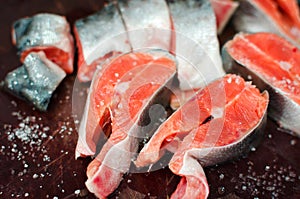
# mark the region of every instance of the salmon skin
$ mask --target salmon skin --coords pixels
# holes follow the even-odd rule
[[[74,31],[79,55],[78,60],[78,79],[83,82],[91,81],[93,75],[96,70],[97,66],[101,66],[101,64],[105,59],[110,57],[114,54],[119,53],[125,53],[130,51],[131,49],[124,24],[121,16],[118,11],[117,5],[114,3],[109,3],[102,9],[96,13],[85,18],[77,20],[74,25]]]
[[[26,59],[26,57],[30,52],[34,52],[43,51],[48,59],[52,61],[62,68],[66,73],[72,73],[73,71],[74,46],[73,42],[73,38],[70,32],[70,28],[68,23],[64,17],[58,15],[45,13],[41,13],[33,16],[20,19],[13,24],[12,37],[13,42],[16,46],[22,62]]]
[[[174,174],[182,176],[182,178],[171,198],[207,198],[209,191],[208,185],[202,167],[220,163],[241,155],[246,152],[253,146],[257,145],[260,137],[262,136],[266,118],[266,111],[268,103],[268,93],[262,93],[249,82],[245,82],[241,77],[229,74],[224,77],[213,82],[200,91],[185,104],[170,116],[158,129],[140,153],[135,163],[138,166],[145,166],[157,161],[163,154],[165,150],[176,143],[174,154],[168,166]],[[200,110],[195,114],[189,110]],[[223,97],[224,103],[219,102]],[[221,91],[218,94],[217,90]]]
[[[176,55],[178,62],[178,76],[180,89],[185,90],[189,90],[203,87],[208,83],[224,75],[225,74],[222,67],[222,63],[219,50],[219,45],[217,37],[216,19],[213,10],[209,1],[205,0],[190,0],[186,1],[182,0],[176,0],[169,3],[169,7],[176,34],[176,51],[173,53]]]
[[[126,29],[128,32],[129,40],[133,50],[137,50],[146,48],[157,48],[165,50],[170,51],[172,47],[172,24],[168,7],[166,2],[161,0],[118,0],[118,6],[124,22]]]
[[[52,94],[56,88],[66,75],[66,73],[58,66],[54,63],[47,59],[45,54],[42,52],[32,52],[27,55],[24,61],[24,64],[18,68],[7,74],[4,81],[4,85],[9,91],[18,96],[32,103],[37,109],[44,111],[46,110],[50,101]]]
[[[225,69],[229,72],[237,73],[252,81],[262,90],[267,90],[270,94],[270,103],[268,113],[281,127],[288,129],[300,136],[300,124],[299,122],[300,114],[300,54],[299,49],[281,37],[271,33],[266,33],[246,34],[240,33],[234,37],[234,39],[226,43],[222,51]]]
[[[168,8],[165,1],[157,0],[145,0],[141,1],[137,0],[119,0],[108,4],[100,11],[88,17],[76,21],[74,29],[79,54],[78,67],[79,65],[78,77],[80,81],[85,82],[91,81],[93,75],[96,70],[97,66],[101,66],[101,63],[106,59],[118,53],[126,53],[135,50],[140,50],[144,48],[159,48],[165,50],[170,50],[172,43],[171,21]]]
[[[296,0],[292,0],[288,1],[284,0],[275,0],[271,1],[261,0],[240,0],[240,5],[238,9],[234,18],[234,23],[236,30],[246,32],[252,33],[263,32],[271,32],[279,35],[283,37],[295,45],[299,48],[300,46],[300,22],[299,7],[297,4]]]
[[[161,103],[160,106],[165,107],[168,103],[170,92],[167,87],[171,85],[173,79],[176,73],[176,62],[173,56],[166,52],[161,50],[157,51],[152,50],[145,52],[136,52],[122,55],[114,59],[105,66],[98,73],[94,78],[98,79],[97,83],[92,88],[89,97],[91,107],[88,111],[95,111],[94,115],[98,115],[98,125],[104,124],[101,120],[111,121],[111,134],[98,155],[90,164],[87,170],[88,179],[86,183],[87,188],[99,198],[106,197],[116,189],[122,179],[122,175],[128,171],[131,161],[136,154],[139,146],[139,141],[148,136],[151,129],[156,127],[160,117],[158,113],[162,114],[162,111],[155,111],[153,116],[149,118],[149,114],[154,105]],[[86,135],[79,134],[79,145],[87,144],[87,151],[95,152],[95,148],[90,147],[89,142],[96,141],[86,138],[91,137],[96,138],[102,132],[97,132],[93,135],[94,132],[86,132]],[[83,119],[83,125],[88,128],[93,125],[89,120]],[[108,115],[104,114],[108,108]],[[86,139],[83,143],[81,139]],[[149,120],[152,121],[148,124]],[[97,107],[97,104],[101,105]]]

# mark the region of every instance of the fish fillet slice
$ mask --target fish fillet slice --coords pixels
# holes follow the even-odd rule
[[[299,48],[300,46],[300,27],[299,8],[297,4],[296,0],[284,1],[286,0],[274,0],[270,1],[262,0],[240,0],[240,5],[235,15],[234,20],[235,28],[239,31],[254,33],[261,32],[271,32],[279,35],[291,42]]]
[[[100,67],[102,63],[108,58],[116,54],[121,53],[125,53],[130,52],[131,48],[126,32],[126,29],[123,23],[122,18],[115,3],[109,3],[102,9],[96,13],[85,18],[77,20],[74,26],[74,31],[79,54],[78,59],[78,79],[83,82],[91,81],[94,74],[98,66]]]
[[[69,74],[73,72],[73,67],[74,49],[73,38],[70,32],[70,27],[65,17],[57,15],[45,13],[41,13],[30,17],[20,19],[13,24],[12,37],[13,42],[16,46],[22,62],[25,62],[26,56],[32,52],[36,52],[43,51],[48,59],[52,61],[61,67],[65,72]]]
[[[222,67],[222,63],[219,50],[219,45],[217,37],[216,19],[213,10],[209,1],[203,0],[190,0],[186,1],[182,0],[176,0],[169,3],[169,7],[176,35],[176,51],[173,53],[176,55],[178,62],[178,76],[180,89],[185,90],[189,90],[204,87],[208,83],[224,75],[225,74]]]
[[[283,127],[291,130],[299,134],[300,130],[298,119],[300,115],[300,53],[297,47],[293,46],[282,38],[274,34],[268,33],[246,34],[241,33],[236,36],[224,46],[223,52],[224,58],[224,65],[227,71],[236,72],[240,73],[246,78],[251,77],[252,81],[262,90],[268,89],[270,96],[269,114]]]
[[[132,76],[128,73],[119,81],[114,89],[114,97],[111,103],[111,108],[112,132],[109,138],[98,155],[90,164],[87,171],[88,179],[86,183],[88,189],[100,198],[106,197],[116,189],[122,179],[122,175],[128,171],[132,158],[136,155],[139,139],[144,138],[142,131],[145,119],[149,113],[151,106],[159,101],[164,102],[163,106],[167,105],[169,92],[163,88],[168,84],[170,84],[176,72],[176,61],[166,53],[149,52],[145,54],[135,53],[130,53],[115,60],[116,65],[120,65],[122,61],[133,68],[137,60],[144,63],[139,66],[139,70],[132,70],[126,72],[132,72]],[[155,116],[157,121],[160,116]],[[150,121],[155,123],[156,121]]]
[[[228,75],[223,78],[216,80],[203,89],[197,92],[192,98],[169,117],[158,129],[141,151],[135,163],[139,168],[154,163],[160,159],[168,147],[174,148],[173,146],[175,141],[175,153],[176,149],[176,146],[181,142],[182,138],[200,126],[210,118],[219,117],[225,105],[234,99],[245,87],[245,83],[242,78],[234,75]]]
[[[268,103],[268,95],[266,94],[261,95],[257,89],[248,83],[245,83],[244,88],[237,96],[227,103],[224,111],[224,115],[218,118],[214,118],[210,121],[202,125],[198,128],[194,130],[188,135],[184,139],[169,163],[169,167],[174,174],[182,176],[182,178],[171,198],[208,198],[209,189],[204,172],[202,167],[217,164],[238,156],[250,149],[252,143],[258,136],[262,134],[261,127],[258,132],[252,131],[260,125],[264,117]],[[235,89],[233,85],[231,89]]]

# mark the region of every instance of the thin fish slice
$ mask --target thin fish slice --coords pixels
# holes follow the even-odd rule
[[[299,48],[300,46],[300,27],[299,8],[297,4],[296,0],[284,1],[286,0],[274,0],[270,1],[264,0],[240,0],[240,5],[238,9],[234,18],[235,27],[238,31],[242,31],[251,33],[264,32],[271,32],[279,35],[283,37],[295,45]]]
[[[259,90],[250,84],[240,80],[244,87],[236,97],[226,104],[224,111],[219,117],[215,117],[210,121],[195,129],[188,135],[184,139],[169,163],[169,168],[174,174],[182,176],[181,180],[171,198],[207,198],[209,193],[209,187],[202,167],[208,166],[220,163],[237,157],[248,151],[252,147],[258,145],[258,140],[262,137],[264,126],[266,119],[266,111],[268,103],[268,93],[260,94]],[[235,86],[229,88],[234,90]]]
[[[228,75],[223,78],[216,80],[203,89],[199,91],[186,103],[176,111],[161,125],[141,151],[135,163],[139,167],[147,166],[156,162],[161,158],[166,150],[174,152],[176,151],[178,145],[184,137],[210,119],[218,117],[222,112],[226,104],[230,103],[246,87],[246,84],[242,78],[234,75]]]
[[[43,51],[46,55],[47,59],[51,60],[63,69],[67,73],[72,73],[73,71],[74,46],[73,42],[73,38],[70,32],[70,27],[65,17],[53,14],[42,13],[29,17],[20,19],[13,24],[13,28],[12,33],[13,42],[16,46],[22,62],[26,59],[26,57],[29,53],[34,52]]]
[[[216,16],[216,18],[218,34],[221,34],[229,21],[233,14],[236,10],[239,4],[237,1],[229,0],[210,0],[212,7]]]
[[[76,149],[76,157],[83,156],[90,156],[95,154],[96,150],[96,146],[102,130],[110,123],[111,109],[111,102],[116,99],[115,92],[116,86],[120,80],[124,77],[133,78],[134,74],[133,72],[137,73],[145,65],[152,63],[156,59],[155,54],[141,53],[130,53],[125,55],[118,58],[118,57],[107,63],[96,73],[91,84],[90,91],[88,96],[84,113],[82,120],[80,124],[79,132],[79,136]],[[118,84],[125,88],[129,85],[125,83],[123,84]],[[150,78],[156,79],[156,75],[152,77],[148,77],[146,80]],[[158,58],[162,57],[158,52]]]
[[[208,83],[224,75],[225,74],[222,67],[222,63],[219,50],[219,45],[217,37],[216,18],[210,3],[208,0],[176,0],[169,3],[169,7],[176,34],[176,50],[174,53],[178,60],[178,76],[180,89],[187,90],[204,87]]]
[[[75,37],[77,42],[78,54],[78,77],[80,81],[85,82],[91,81],[94,74],[98,65],[99,65],[108,58],[116,54],[129,52],[131,48],[121,16],[118,11],[117,6],[113,3],[109,3],[102,9],[96,13],[85,18],[77,20],[75,23],[74,28]]]
[[[45,111],[47,108],[51,98],[52,94],[57,87],[64,78],[66,74],[61,68],[54,63],[47,59],[45,54],[42,52],[30,52],[25,59],[23,65],[11,72],[7,74],[4,83],[5,87],[9,89],[12,93],[18,96],[27,100],[40,110]]]
[[[153,51],[145,54],[135,53],[128,54],[116,59],[115,62],[120,64],[124,63],[125,59],[127,64],[134,69],[124,75],[120,74],[120,80],[114,89],[114,97],[111,102],[110,111],[111,109],[112,132],[109,138],[95,159],[90,164],[87,170],[88,179],[86,183],[88,189],[100,198],[106,197],[116,189],[122,179],[122,175],[128,171],[132,159],[137,153],[139,140],[144,138],[143,132],[148,132],[159,119],[159,115],[153,117],[149,125],[149,110],[157,103],[162,102],[162,106],[166,106],[170,93],[165,86],[170,85],[176,73],[176,63],[172,57],[166,52]],[[138,68],[133,68],[137,61],[142,62]],[[146,128],[146,131],[142,130]]]
[[[119,0],[118,5],[128,33],[130,43],[134,51],[135,50],[146,48],[158,48],[169,51],[171,50],[172,40],[172,25],[169,10],[167,5],[165,1],[159,0]]]
[[[254,82],[261,90],[268,90],[270,96],[269,115],[279,123],[279,125],[294,132],[299,135],[300,133],[300,125],[299,121],[300,115],[300,54],[299,49],[277,35],[269,33],[246,34],[240,33],[234,37],[234,39],[225,44],[223,51],[224,65],[227,71],[238,73]]]

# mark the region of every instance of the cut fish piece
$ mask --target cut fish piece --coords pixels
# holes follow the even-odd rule
[[[109,123],[109,119],[111,114],[111,101],[116,98],[115,94],[116,85],[124,75],[129,79],[134,77],[133,72],[137,73],[145,65],[151,63],[155,60],[155,54],[139,53],[130,53],[114,59],[110,62],[106,63],[95,75],[92,82],[86,104],[85,110],[80,124],[78,141],[76,151],[76,157],[83,156],[90,156],[95,154],[96,149],[96,145],[98,141],[102,129],[105,129],[105,126]],[[130,85],[125,82],[124,84],[118,84],[120,89],[125,89]],[[157,53],[159,56],[157,57],[158,61],[161,56]],[[154,81],[156,75],[152,77]]]
[[[146,53],[130,53],[114,59],[112,61],[105,64],[102,69],[98,70],[93,79],[88,96],[84,113],[79,130],[79,136],[76,149],[76,157],[83,156],[90,156],[95,154],[97,143],[102,130],[110,123],[111,109],[111,102],[119,98],[116,94],[116,89],[127,89],[129,82],[145,65],[159,62],[164,60],[158,50],[158,53],[148,54]],[[126,77],[128,82],[120,83],[117,82]],[[152,77],[154,81],[157,74]],[[150,75],[146,80],[150,81]],[[118,87],[115,87],[118,83]]]
[[[64,78],[66,74],[61,68],[54,63],[47,59],[44,52],[30,52],[26,57],[23,65],[13,71],[8,73],[4,81],[5,87],[9,89],[12,93],[22,98],[27,100],[40,110],[45,111],[47,108],[51,98],[52,94],[56,88]]]
[[[210,0],[212,7],[216,16],[217,27],[218,29],[218,34],[221,34],[223,30],[227,24],[229,20],[230,19],[237,8],[239,4],[238,2],[231,0]]]
[[[300,46],[300,27],[299,8],[297,4],[296,0],[284,1],[286,0],[275,0],[271,1],[261,0],[240,0],[240,5],[236,13],[234,20],[235,28],[239,31],[254,33],[261,32],[271,32],[279,35],[283,37],[295,45],[299,48]]]
[[[110,111],[112,133],[100,152],[90,164],[87,171],[88,179],[86,183],[87,188],[99,198],[106,197],[116,189],[122,179],[122,175],[128,171],[130,166],[131,161],[136,154],[139,146],[138,141],[146,137],[143,132],[149,133],[154,126],[154,124],[159,121],[159,114],[150,118],[149,113],[154,105],[160,102],[163,107],[167,105],[170,93],[166,86],[171,84],[176,72],[176,62],[172,56],[166,52],[162,51],[149,51],[146,53],[130,53],[119,57],[110,62],[104,70],[99,72],[103,73],[98,83],[95,96],[96,105],[104,99],[104,104],[96,110],[101,118],[101,111],[107,107]],[[107,84],[111,79],[113,83]]]
[[[299,121],[300,115],[300,54],[299,49],[277,35],[270,33],[244,34],[240,33],[234,37],[234,39],[225,44],[223,51],[224,66],[228,72],[235,72],[240,74],[254,82],[261,90],[267,90],[270,94],[270,102],[268,114],[279,123],[279,125],[292,131],[299,135],[300,133],[300,125]]]
[[[214,118],[218,118],[222,116],[224,107],[233,100],[244,90],[247,85],[242,78],[234,75],[228,75],[223,78],[216,80],[203,89],[198,91],[193,97],[176,111],[161,125],[141,151],[135,163],[139,167],[147,166],[156,162],[160,159],[166,150],[171,150],[175,152],[178,145],[185,136],[195,129],[196,129],[204,123]]]
[[[176,50],[174,53],[178,60],[178,73],[179,85],[182,90],[187,90],[204,87],[208,83],[224,75],[225,74],[222,67],[222,63],[219,50],[219,45],[217,37],[216,20],[213,10],[209,1],[205,0],[190,0],[186,1],[182,0],[176,0],[169,3],[169,7],[173,22],[174,22],[174,29],[176,33]]]
[[[75,37],[77,42],[78,54],[78,79],[83,82],[91,81],[94,74],[98,65],[99,65],[108,58],[115,54],[122,53],[130,52],[131,48],[121,16],[115,3],[109,3],[101,10],[94,14],[82,19],[77,20],[75,23],[74,28]]]
[[[20,19],[13,24],[12,36],[13,42],[16,46],[22,62],[26,59],[26,57],[29,53],[34,52],[43,51],[48,59],[55,63],[59,66],[67,73],[72,73],[73,71],[74,46],[73,42],[73,38],[70,32],[70,28],[68,23],[65,17],[53,14],[43,13],[29,17]]]
[[[268,102],[268,93],[260,94],[259,90],[250,84],[244,82],[243,78],[235,77],[231,75],[226,77],[227,81],[231,81],[228,85],[228,89],[232,90],[236,89],[235,85],[229,87],[237,80],[243,85],[243,90],[237,89],[238,94],[227,102],[224,108],[224,113],[219,118],[215,117],[211,120],[195,129],[185,137],[169,163],[169,168],[174,174],[182,176],[182,178],[171,198],[207,198],[209,193],[209,187],[202,167],[217,164],[239,156],[248,151],[252,147],[258,145],[258,138],[262,137],[264,126],[266,119],[266,113]]]
[[[133,50],[137,50],[147,48],[157,48],[169,51],[171,50],[172,40],[172,25],[169,10],[167,5],[165,1],[159,0],[119,0],[118,5],[128,33],[130,43],[132,46]]]

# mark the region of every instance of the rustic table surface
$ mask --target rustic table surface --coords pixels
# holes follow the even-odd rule
[[[86,168],[91,159],[74,160],[74,151],[77,139],[77,133],[75,125],[80,121],[72,112],[72,95],[77,98],[85,99],[87,85],[80,85],[82,89],[77,88],[73,90],[75,74],[67,77],[55,92],[50,104],[48,112],[43,113],[36,111],[33,107],[0,89],[0,198],[74,198],[78,197],[89,198],[95,198],[85,189]],[[211,167],[205,169],[210,188],[210,198],[300,198],[300,139],[287,133],[276,125],[272,120],[268,119],[264,137],[260,145],[245,157],[229,162]],[[20,18],[42,12],[47,12],[65,15],[72,25],[75,20],[86,16],[98,10],[103,6],[103,2],[98,0],[42,0],[11,0],[1,4],[0,9],[0,80],[3,80],[7,73],[20,65],[15,47],[11,44],[11,26],[14,21]],[[167,198],[174,190],[180,178],[175,176],[166,168],[149,173],[124,175],[124,179],[117,190],[109,198]],[[234,30],[230,25],[220,37],[222,44],[233,35]]]

